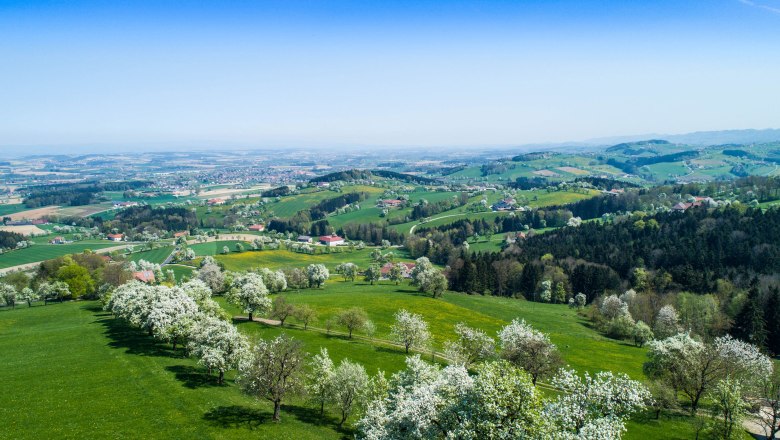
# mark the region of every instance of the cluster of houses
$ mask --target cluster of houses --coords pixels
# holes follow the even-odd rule
[[[327,235],[321,236],[317,238],[318,243],[327,246],[337,246],[346,244],[344,238],[334,234],[335,235]],[[314,239],[310,236],[306,235],[301,235],[297,237],[297,241],[301,243],[313,243]]]
[[[674,205],[671,209],[674,211],[683,212],[690,208],[694,207],[707,206],[716,206],[718,202],[713,199],[709,197],[695,197],[692,202],[680,202]]]
[[[518,210],[522,211],[526,208],[517,205],[517,203],[514,199],[510,198],[506,198],[491,205],[491,211],[505,211]]]
[[[207,200],[207,204],[210,206],[218,206],[223,205],[225,204],[225,200],[222,198],[212,198]]]
[[[377,207],[382,208],[392,208],[399,207],[403,205],[404,201],[397,199],[386,199],[382,200],[378,200],[377,205]]]
[[[139,202],[125,201],[116,201],[114,202],[113,203],[113,207],[114,209],[118,209],[130,207],[139,206]]]

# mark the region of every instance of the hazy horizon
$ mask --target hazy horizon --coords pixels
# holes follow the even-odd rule
[[[586,141],[601,138],[777,127],[780,88],[775,85],[780,66],[780,0],[716,0],[705,2],[590,2],[544,1],[356,2],[237,1],[223,2],[4,2],[0,5],[0,54],[7,67],[0,71],[0,146],[4,151],[106,149],[312,148],[483,146],[487,148]]]

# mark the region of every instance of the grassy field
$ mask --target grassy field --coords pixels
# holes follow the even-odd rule
[[[210,242],[193,244],[189,247],[199,256],[214,256],[222,253],[224,247],[227,246],[231,252],[236,252],[236,244],[240,243],[245,249],[249,249],[250,245],[248,242],[236,240],[220,240]]]
[[[164,262],[167,257],[171,254],[173,250],[173,246],[166,246],[155,249],[147,251],[139,252],[134,253],[127,256],[128,260],[137,262],[143,260],[153,263],[159,264]]]
[[[29,209],[23,204],[0,204],[0,216],[11,214],[23,211]]]
[[[76,301],[14,310],[0,309],[0,344],[6,375],[0,383],[0,415],[3,419],[2,437],[18,439],[57,438],[158,438],[231,439],[235,438],[312,439],[352,438],[351,425],[337,430],[333,413],[320,420],[312,406],[300,399],[291,399],[283,408],[281,424],[270,422],[271,405],[242,395],[233,381],[234,374],[229,372],[225,386],[219,386],[192,360],[104,313],[95,302]],[[379,339],[387,335],[393,312],[402,307],[426,316],[438,345],[452,334],[453,324],[462,321],[493,333],[512,318],[523,317],[539,329],[548,332],[561,349],[566,362],[580,370],[593,371],[608,368],[640,378],[645,350],[604,338],[595,332],[573,311],[562,305],[532,304],[524,301],[447,293],[438,301],[415,293],[405,286],[355,284],[332,280],[322,290],[285,293],[291,302],[311,304],[320,314],[319,323],[340,308],[361,304],[377,324]],[[346,357],[363,364],[371,374],[379,367],[389,374],[403,367],[403,350],[359,337],[351,340],[339,335],[327,335],[315,329],[281,328],[236,320],[239,330],[253,339],[273,337],[283,331],[302,341],[307,352],[314,353],[326,346],[336,362]],[[690,418],[663,416],[660,423],[641,415],[631,423],[625,439],[693,439]],[[234,306],[226,306],[232,314],[240,313]]]
[[[28,248],[10,251],[4,254],[0,255],[0,268],[5,268],[24,264],[33,263],[55,258],[69,254],[80,253],[87,249],[94,250],[115,246],[118,244],[107,241],[94,241],[90,240],[76,243],[59,245],[42,244],[38,244]]]
[[[227,270],[241,271],[259,267],[264,267],[275,269],[289,267],[304,267],[309,264],[324,264],[332,271],[336,265],[346,262],[352,262],[363,268],[369,266],[371,249],[356,250],[351,252],[344,247],[343,252],[327,254],[317,254],[313,255],[293,252],[285,250],[248,251],[241,253],[233,253],[226,255],[216,255],[216,259],[224,264]],[[398,249],[393,249],[396,261],[411,261],[403,251]]]

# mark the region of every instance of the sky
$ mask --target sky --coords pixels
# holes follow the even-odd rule
[[[160,148],[450,146],[496,146],[569,141],[632,134],[780,127],[780,0],[668,0],[360,1],[212,1],[198,0],[172,1],[0,1],[0,148],[51,148],[62,152],[77,148]]]

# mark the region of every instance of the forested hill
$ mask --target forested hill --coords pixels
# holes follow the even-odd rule
[[[425,184],[433,184],[438,183],[436,180],[418,176],[385,170],[360,170],[354,169],[351,170],[336,172],[317,177],[310,180],[311,183],[328,182],[340,181],[367,180],[375,176],[389,179],[393,179],[410,183]]]
[[[740,207],[716,209],[693,208],[684,213],[664,213],[649,217],[632,216],[609,224],[585,223],[578,227],[570,227],[533,237],[523,244],[522,251],[526,260],[536,259],[548,253],[557,258],[575,257],[594,263],[607,265],[623,277],[628,278],[633,268],[642,267],[652,270],[663,270],[671,274],[673,281],[687,289],[703,292],[714,290],[714,281],[719,278],[741,277],[750,279],[755,275],[768,275],[780,271],[780,209],[765,210]]]

